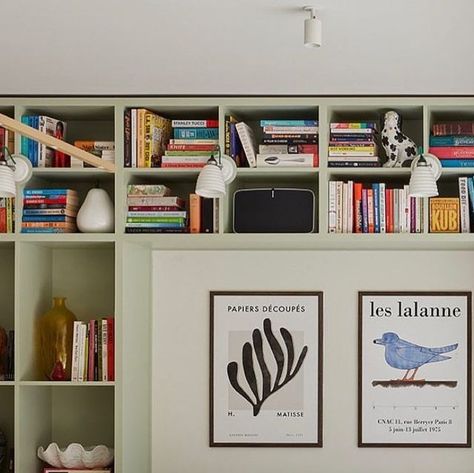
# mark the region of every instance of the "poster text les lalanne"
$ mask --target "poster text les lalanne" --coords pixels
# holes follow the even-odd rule
[[[401,299],[396,302],[395,307],[389,306],[384,306],[376,305],[372,299],[370,302],[370,317],[403,317],[407,318],[411,317],[428,318],[434,317],[445,318],[457,318],[461,316],[461,308],[457,306],[434,306],[424,305],[415,300],[411,300],[407,305]]]

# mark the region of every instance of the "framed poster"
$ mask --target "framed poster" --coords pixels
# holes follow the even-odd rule
[[[322,447],[322,311],[323,297],[321,292],[211,292],[210,381],[210,447],[240,446],[283,447]]]
[[[359,447],[471,447],[471,292],[359,292],[359,433]]]

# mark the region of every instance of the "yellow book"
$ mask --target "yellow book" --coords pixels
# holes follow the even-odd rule
[[[145,127],[145,115],[146,109],[138,109],[137,112],[137,167],[141,168],[145,167],[144,141]]]
[[[153,138],[154,120],[154,114],[146,109],[144,116],[144,167],[151,167],[152,143]]]
[[[430,207],[430,233],[460,233],[460,198],[431,198],[429,203]]]

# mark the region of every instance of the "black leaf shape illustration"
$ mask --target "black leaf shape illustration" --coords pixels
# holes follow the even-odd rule
[[[286,346],[286,373],[282,380],[285,363],[285,355],[282,347],[273,333],[270,319],[266,318],[263,323],[263,331],[276,363],[276,369],[275,380],[272,387],[272,375],[265,360],[262,332],[256,328],[252,334],[252,343],[246,342],[242,348],[242,365],[245,378],[251,393],[247,392],[238,382],[238,363],[234,361],[229,363],[227,367],[229,382],[236,392],[252,405],[254,417],[258,415],[263,404],[269,397],[291,381],[299,371],[302,366],[309,348],[304,346],[294,366],[295,354],[293,338],[290,332],[284,327],[280,328],[280,333]],[[254,364],[254,352],[261,374],[262,386],[259,390]]]

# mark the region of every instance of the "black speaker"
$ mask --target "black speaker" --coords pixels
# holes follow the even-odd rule
[[[258,189],[242,189],[235,192],[233,202],[233,232],[238,233],[308,233],[314,231],[315,202],[315,196],[312,190],[308,189],[272,188],[260,188]]]

